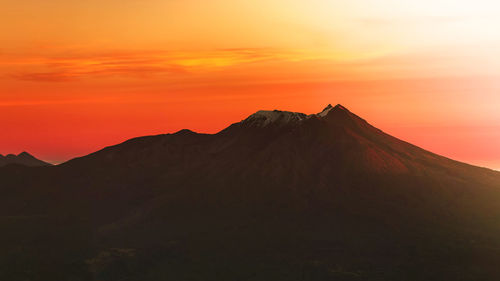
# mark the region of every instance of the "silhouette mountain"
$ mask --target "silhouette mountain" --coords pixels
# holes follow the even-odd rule
[[[0,167],[11,164],[15,164],[27,166],[32,167],[45,166],[49,166],[52,164],[47,163],[36,158],[30,154],[26,152],[21,153],[17,155],[11,154],[4,156],[0,154]]]
[[[0,213],[2,226],[0,264],[6,270],[0,270],[0,280],[341,280],[500,280],[500,172],[458,162],[432,153],[384,133],[340,105],[328,105],[322,112],[310,115],[283,111],[259,111],[215,134],[198,134],[187,129],[171,134],[135,138],[57,166],[33,169],[17,166],[7,166],[0,169]]]

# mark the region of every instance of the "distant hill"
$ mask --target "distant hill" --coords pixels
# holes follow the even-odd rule
[[[0,154],[0,167],[10,164],[15,164],[27,166],[32,167],[44,166],[48,166],[52,165],[48,163],[40,160],[36,158],[30,154],[26,152],[21,153],[17,155],[11,154],[4,156]]]
[[[346,280],[440,281],[445,280],[500,280],[500,173],[455,161],[435,154],[386,134],[340,105],[328,106],[318,114],[309,114],[281,111],[259,111],[215,134],[199,134],[185,129],[171,134],[135,138],[53,167],[31,168],[10,165],[0,169],[0,280],[132,280],[136,281],[179,280],[249,280],[267,281]]]

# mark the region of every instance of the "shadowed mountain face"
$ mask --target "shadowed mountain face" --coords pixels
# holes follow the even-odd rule
[[[11,154],[4,156],[0,154],[0,167],[7,165],[12,164],[22,165],[30,167],[48,166],[52,165],[38,159],[26,152],[21,153],[17,155]]]
[[[31,169],[11,165],[0,169],[3,184],[0,188],[1,239],[0,280],[489,280],[500,280],[500,173],[447,159],[387,135],[338,104],[313,115],[279,111],[260,111],[214,135],[200,134],[185,130],[172,134],[136,138],[57,166]]]

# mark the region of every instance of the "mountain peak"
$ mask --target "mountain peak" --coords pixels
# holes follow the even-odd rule
[[[267,110],[260,110],[253,114],[243,121],[246,124],[252,125],[260,127],[265,127],[271,124],[281,125],[298,123],[308,117],[303,113],[275,110],[271,111]]]
[[[316,114],[312,114],[308,115],[303,113],[277,110],[260,110],[251,115],[240,123],[244,124],[248,126],[259,127],[266,127],[272,124],[279,127],[297,124],[303,121],[312,117],[326,118],[329,115],[335,112],[344,113],[339,115],[345,115],[345,113],[350,113],[350,111],[346,108],[340,104],[335,105],[337,106],[332,106],[332,104],[328,104],[322,111]]]
[[[14,154],[8,154],[5,156],[0,155],[0,167],[11,164],[16,164],[35,167],[36,166],[49,166],[52,164],[47,163],[36,158],[32,155],[25,151],[24,151],[16,155]]]
[[[334,107],[330,104],[328,104],[321,112],[316,114],[318,117],[323,117],[327,115],[333,108]]]
[[[337,104],[334,108],[342,110],[348,111],[348,109],[342,105],[341,104]]]
[[[340,104],[335,105],[337,106],[333,106],[330,104],[328,104],[321,112],[316,114],[316,116],[320,117],[324,117],[328,115],[332,110],[338,111],[342,111],[349,112],[349,110]]]
[[[22,152],[16,156],[20,157],[33,157],[32,155],[25,151]]]
[[[187,129],[182,129],[178,131],[172,134],[176,135],[196,135],[197,133],[191,130]]]

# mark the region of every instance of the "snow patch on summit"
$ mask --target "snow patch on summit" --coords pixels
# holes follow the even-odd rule
[[[307,118],[306,114],[295,112],[281,111],[277,110],[271,111],[261,110],[249,116],[244,122],[248,124],[256,125],[262,127],[268,126],[270,124],[282,125],[293,124],[297,123]]]
[[[315,114],[319,117],[325,117],[334,107],[330,104],[325,108],[324,108],[322,112]]]
[[[326,107],[319,113],[307,115],[303,113],[275,110],[271,111],[265,110],[261,110],[249,116],[247,119],[243,120],[243,123],[247,125],[261,127],[265,127],[271,125],[276,126],[295,125],[306,119],[314,117],[321,118],[328,116],[331,112],[340,110],[344,111],[348,111],[346,108],[339,104],[334,107],[330,104]]]

